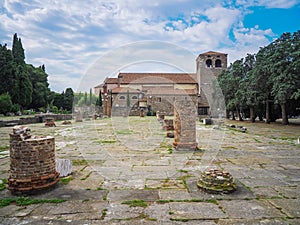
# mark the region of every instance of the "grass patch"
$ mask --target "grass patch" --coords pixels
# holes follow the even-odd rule
[[[67,185],[70,181],[74,179],[72,176],[70,176],[66,177],[60,178],[60,182],[64,185]]]
[[[88,164],[87,160],[83,159],[82,160],[78,159],[74,160],[72,160],[72,165],[77,166],[87,166]]]
[[[81,180],[83,181],[90,177],[90,176],[92,172],[92,171],[88,173],[85,177],[80,179]]]
[[[193,202],[205,202],[205,200],[201,199],[189,199],[177,200],[169,199],[171,200],[167,199],[169,200],[160,199],[162,200],[157,200],[156,203],[161,204],[163,204],[173,202],[188,202],[186,203]],[[208,200],[207,201],[208,203]]]
[[[130,206],[131,207],[147,207],[147,203],[145,201],[141,200],[135,199],[136,200],[124,201],[120,204],[126,204]]]
[[[99,143],[103,144],[111,144],[116,143],[116,140],[104,140]]]
[[[6,178],[2,178],[4,179],[0,179],[2,180],[2,184],[0,184],[0,191],[4,190],[5,188],[6,190],[6,185],[7,181]]]
[[[177,171],[183,173],[188,173],[188,171],[186,170],[181,169]]]
[[[258,143],[262,143],[262,141],[261,141],[256,138],[254,138],[254,142],[255,141]]]
[[[0,146],[0,152],[9,150],[10,146],[9,148],[9,145],[5,145],[7,146]]]
[[[101,211],[101,215],[100,219],[103,220],[104,220],[104,219],[107,214],[108,209],[106,208],[105,208]]]
[[[121,135],[132,134],[133,132],[134,131],[127,129],[123,129],[125,130],[120,130],[116,131],[116,134]]]
[[[171,154],[173,153],[173,148],[170,144],[168,147],[168,153]]]
[[[170,218],[171,221],[186,222],[187,222],[190,220],[186,218]]]
[[[10,198],[0,199],[0,208],[10,205],[12,203],[14,203],[19,206],[25,206],[33,204],[51,203],[61,203],[66,201],[67,200],[57,199],[33,199],[26,197],[20,197],[18,198]]]
[[[102,200],[105,201],[107,200],[107,197],[108,193],[107,193],[102,196]]]

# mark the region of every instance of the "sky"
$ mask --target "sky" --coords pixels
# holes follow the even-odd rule
[[[26,62],[35,66],[45,65],[51,90],[61,92],[70,86],[75,92],[86,91],[101,83],[107,77],[116,76],[118,72],[179,72],[195,72],[196,67],[195,60],[199,54],[209,51],[215,51],[228,54],[229,63],[246,56],[247,53],[256,53],[260,47],[266,46],[285,32],[294,32],[300,29],[300,0],[154,0],[149,1],[137,0],[118,0],[114,1],[86,0],[0,0],[0,44],[6,44],[11,48],[13,36],[16,32],[21,39],[25,52]]]

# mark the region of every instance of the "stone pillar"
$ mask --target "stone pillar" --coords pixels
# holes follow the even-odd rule
[[[31,136],[27,127],[19,126],[15,126],[10,136],[10,176],[8,180],[8,189],[13,193],[34,193],[34,191],[43,190],[56,185],[59,180],[59,174],[56,170],[55,155],[55,144],[54,137],[50,136],[45,136],[41,137]]]
[[[174,141],[173,145],[176,150],[196,150],[197,148],[196,135],[196,108],[195,104],[191,101],[185,100],[176,100],[174,103]]]

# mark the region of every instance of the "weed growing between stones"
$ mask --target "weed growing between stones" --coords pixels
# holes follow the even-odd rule
[[[104,220],[105,217],[107,213],[108,209],[106,208],[105,208],[101,211],[101,215],[100,219],[103,220]]]
[[[130,206],[131,207],[147,207],[148,205],[145,201],[136,199],[134,200],[124,201],[120,204],[126,204]]]
[[[88,177],[89,179],[90,174],[91,176],[92,171],[88,173],[85,177],[80,179],[81,181],[82,179],[82,181],[87,179]]]
[[[6,178],[1,179],[2,182],[0,184],[0,191],[4,190],[5,188],[6,190],[6,185],[7,181]]]
[[[102,200],[105,201],[107,200],[107,197],[108,193],[107,193],[102,196]]]
[[[111,144],[116,143],[116,140],[104,140],[99,143],[103,144]]]
[[[9,148],[9,145],[4,145],[6,146],[0,146],[0,152],[9,150],[10,146]]]
[[[72,165],[75,166],[84,166],[82,165],[87,166],[88,164],[87,160],[83,159],[82,160],[78,159],[74,160],[72,160]]]
[[[72,176],[67,176],[69,177],[60,178],[60,181],[63,185],[67,185],[70,181],[74,179]]]
[[[33,204],[50,203],[61,203],[66,201],[67,200],[57,199],[31,199],[27,197],[21,197],[17,198],[10,198],[0,199],[0,208],[10,205],[12,203],[16,203],[16,205],[21,206],[25,206]]]

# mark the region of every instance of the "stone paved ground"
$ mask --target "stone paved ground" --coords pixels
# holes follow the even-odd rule
[[[104,119],[63,125],[59,121],[56,128],[47,128],[40,124],[31,124],[32,135],[54,135],[56,139],[57,158],[71,159],[73,163],[73,172],[71,176],[58,184],[54,190],[29,197],[39,199],[62,199],[67,201],[60,203],[48,203],[20,206],[13,204],[0,208],[0,224],[147,224],[185,224],[222,225],[291,224],[295,225],[300,223],[300,145],[296,144],[296,139],[300,134],[300,125],[282,126],[278,124],[267,125],[262,123],[241,123],[249,129],[247,133],[226,129],[213,129],[213,126],[197,124],[197,136],[201,151],[193,152],[179,152],[171,149],[172,139],[165,138],[165,134],[155,117],[133,117],[127,118]],[[215,167],[225,169],[233,175],[238,185],[238,191],[227,195],[207,194],[197,189],[196,182],[202,170]],[[7,178],[9,174],[9,162],[8,151],[10,127],[0,128],[0,178]],[[6,189],[0,192],[0,199],[13,197]],[[138,206],[129,205],[136,199]],[[228,121],[228,123],[240,124],[238,122]]]

